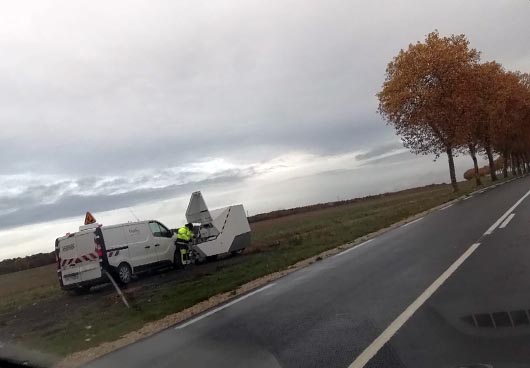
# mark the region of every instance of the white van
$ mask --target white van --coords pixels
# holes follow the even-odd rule
[[[149,269],[170,265],[178,267],[182,265],[180,255],[176,253],[175,236],[172,231],[158,221],[151,220],[147,221],[132,222],[109,226],[102,226],[98,224],[93,224],[80,227],[80,231],[57,239],[55,245],[58,278],[63,289],[89,288],[94,285],[106,282],[105,269],[114,274],[123,285],[129,283],[133,274]]]

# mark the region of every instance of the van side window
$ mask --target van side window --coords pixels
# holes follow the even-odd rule
[[[170,237],[172,236],[172,232],[170,230],[160,223],[158,223],[161,232],[161,236],[166,237]]]
[[[157,222],[149,222],[149,226],[151,231],[152,232],[154,237],[162,237],[163,235],[159,225]]]

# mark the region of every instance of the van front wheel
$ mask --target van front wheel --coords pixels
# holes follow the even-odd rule
[[[124,285],[128,284],[131,280],[132,276],[132,272],[130,266],[126,263],[122,263],[118,266],[117,271],[117,275],[120,283]]]

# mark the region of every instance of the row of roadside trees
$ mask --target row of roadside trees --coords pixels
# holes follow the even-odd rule
[[[528,173],[530,168],[530,74],[507,70],[497,62],[480,62],[480,52],[470,46],[465,35],[440,36],[437,30],[426,36],[424,41],[409,45],[408,49],[400,51],[388,65],[382,90],[377,94],[379,101],[379,112],[387,122],[395,128],[406,148],[417,154],[433,154],[436,158],[445,153],[448,159],[451,182],[454,190],[458,190],[453,157],[459,154],[468,153],[473,161],[477,185],[481,185],[477,155],[484,154],[488,159],[492,181],[497,179],[496,172],[499,168],[494,159],[495,154],[502,156],[504,177],[508,177],[508,165],[512,166],[515,174]]]

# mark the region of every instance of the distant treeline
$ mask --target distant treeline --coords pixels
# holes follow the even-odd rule
[[[24,257],[15,258],[11,259],[7,259],[0,262],[0,275],[15,272],[38,267],[51,264],[55,262],[55,256],[53,251],[49,253],[40,253]]]

